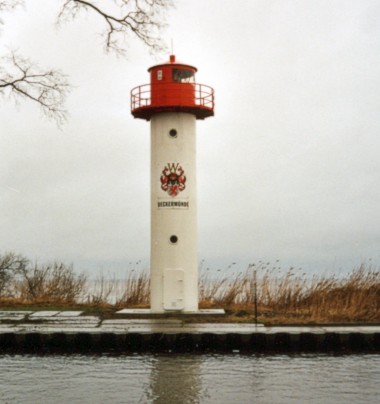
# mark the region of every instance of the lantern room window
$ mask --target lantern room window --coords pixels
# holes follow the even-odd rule
[[[173,81],[181,83],[193,83],[195,82],[194,71],[189,70],[185,69],[173,69],[172,71],[172,75]]]

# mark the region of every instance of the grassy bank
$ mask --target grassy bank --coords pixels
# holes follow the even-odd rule
[[[330,276],[316,276],[309,278],[306,273],[292,268],[284,272],[268,264],[250,265],[246,271],[227,276],[207,270],[201,270],[199,281],[199,308],[223,308],[228,312],[227,321],[254,321],[256,307],[258,321],[269,324],[304,323],[380,323],[380,272],[367,263],[362,265],[344,277]],[[31,264],[26,258],[13,254],[0,255],[0,309],[79,309],[87,312],[108,316],[119,308],[134,307],[149,308],[149,275],[143,271],[132,271],[124,280],[108,279],[101,275],[95,282],[89,282],[84,275],[75,273],[72,267],[59,263],[44,265]]]
[[[346,276],[339,278],[335,276],[315,276],[310,279],[306,273],[292,269],[282,274],[277,268],[270,268],[265,264],[251,266],[246,272],[238,273],[233,279],[225,277],[215,280],[203,274],[200,281],[200,305],[204,307],[219,306],[242,314],[253,311],[256,302],[259,321],[267,323],[316,323],[359,322],[368,323],[380,321],[380,273],[368,265],[364,264],[354,270]]]

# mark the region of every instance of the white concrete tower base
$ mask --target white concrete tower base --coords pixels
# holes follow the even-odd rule
[[[151,311],[158,313],[173,311],[193,312],[198,311],[198,276],[197,231],[196,180],[196,118],[193,114],[176,112],[162,112],[154,115],[151,119],[151,270]]]

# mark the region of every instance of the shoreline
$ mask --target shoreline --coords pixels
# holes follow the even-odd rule
[[[183,316],[167,318],[127,318],[114,312],[113,318],[104,318],[94,315],[87,315],[80,311],[31,311],[0,311],[0,354],[17,353],[124,353],[147,352],[184,353],[190,352],[199,353],[215,352],[234,353],[301,352],[352,353],[363,352],[380,353],[380,325],[293,325],[271,326],[261,324],[221,322],[186,322]]]

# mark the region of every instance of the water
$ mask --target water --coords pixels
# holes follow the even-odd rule
[[[0,403],[159,403],[240,403],[309,403],[377,403],[380,395],[380,355],[356,355],[338,356],[314,354],[302,355],[140,355],[110,356],[53,355],[47,356],[19,355],[0,355]]]

